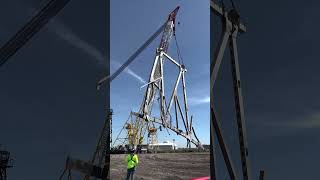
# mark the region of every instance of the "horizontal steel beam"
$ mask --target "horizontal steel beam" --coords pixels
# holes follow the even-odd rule
[[[199,142],[195,140],[191,137],[185,133],[178,129],[174,127],[171,127],[167,126],[165,127],[173,131],[179,135],[180,135],[188,140],[189,140],[195,145],[200,148],[203,148],[202,144]],[[135,112],[131,112],[132,114],[133,115],[138,117],[148,122],[152,122],[163,125],[162,121],[160,119],[153,117],[147,116],[143,116],[145,115]]]

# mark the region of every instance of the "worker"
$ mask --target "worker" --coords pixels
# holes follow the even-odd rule
[[[127,176],[126,180],[131,180],[129,179],[133,180],[135,169],[139,161],[138,162],[138,157],[136,153],[135,155],[135,150],[134,148],[130,148],[129,153],[126,158],[125,161],[126,159],[127,167]]]

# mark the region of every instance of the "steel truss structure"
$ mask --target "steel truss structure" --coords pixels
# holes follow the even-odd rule
[[[187,71],[183,63],[181,64],[168,55],[167,52],[171,38],[175,35],[175,18],[179,8],[178,6],[173,12],[171,12],[166,22],[159,47],[157,49],[151,72],[149,76],[149,82],[144,86],[147,86],[144,97],[138,112],[130,112],[131,121],[128,120],[116,139],[114,144],[121,140],[125,139],[126,144],[136,147],[144,142],[144,137],[148,134],[150,144],[155,144],[157,141],[157,130],[163,128],[168,129],[183,137],[187,140],[187,147],[191,147],[193,143],[196,147],[203,148],[195,133],[195,131],[192,125],[192,115],[189,119],[189,111],[188,107],[186,89],[185,74]],[[164,68],[165,62],[170,62],[176,66],[178,70],[178,75],[169,100],[166,99],[165,92],[165,85]],[[156,99],[159,99],[160,114],[158,118],[152,115],[152,109]],[[178,93],[179,85],[182,85],[183,100],[179,102]],[[124,128],[128,130],[125,138],[119,137]],[[179,120],[183,122],[184,130],[179,127]],[[173,111],[175,115],[175,119],[173,119]],[[156,124],[160,125],[158,129]]]
[[[107,115],[105,122],[103,127],[96,147],[93,155],[90,161],[88,162],[70,157],[67,158],[65,168],[59,179],[60,180],[62,180],[65,176],[69,180],[73,179],[72,178],[72,171],[76,171],[81,173],[84,174],[84,180],[109,179],[110,173],[109,174],[110,168],[110,144],[108,143],[108,139],[110,139],[110,135],[111,133],[109,132],[110,126],[111,121],[112,123],[112,117],[113,113],[112,109],[109,109]]]
[[[13,166],[11,165],[12,161],[11,163],[12,160],[10,156],[10,152],[9,152],[5,150],[0,150],[0,180],[7,180],[7,170],[8,168],[12,168]]]
[[[215,148],[214,139],[216,134],[216,136],[231,180],[239,180],[235,172],[235,168],[228,149],[220,123],[217,117],[217,113],[215,109],[214,100],[214,95],[213,91],[217,77],[223,58],[225,50],[229,44],[233,84],[235,104],[239,143],[242,172],[243,180],[251,180],[251,175],[248,154],[248,148],[243,101],[241,89],[240,73],[237,46],[237,38],[240,33],[246,33],[246,26],[240,22],[240,16],[235,8],[228,11],[225,10],[224,6],[221,7],[211,0],[210,4],[211,22],[214,15],[222,19],[222,33],[216,50],[211,63],[210,94],[211,132],[211,179],[216,180],[216,175]],[[261,169],[259,180],[265,180],[265,171]],[[213,28],[211,27],[211,33]]]
[[[229,44],[230,53],[232,69],[233,84],[235,99],[235,103],[237,123],[239,138],[241,161],[243,176],[243,180],[250,180],[250,172],[248,156],[248,151],[247,138],[245,126],[244,111],[243,100],[241,90],[240,75],[238,58],[237,45],[236,38],[237,40],[238,33],[242,33],[246,32],[246,28],[240,21],[240,17],[236,10],[233,9],[227,12],[222,8],[212,1],[211,2],[211,12],[218,16],[222,18],[222,26],[223,34],[221,35],[219,44],[215,52],[213,62],[212,62],[210,83],[211,103],[211,133],[211,143],[214,149],[213,139],[214,139],[216,133],[218,142],[222,151],[223,156],[231,180],[235,180],[238,179],[235,172],[234,166],[231,159],[227,146],[224,139],[221,126],[217,118],[217,114],[214,105],[214,97],[213,91],[219,70],[220,66],[222,62],[225,50],[228,44]],[[215,166],[215,152],[213,149],[212,154],[212,160],[211,164],[212,168],[211,176],[215,178],[216,177]]]

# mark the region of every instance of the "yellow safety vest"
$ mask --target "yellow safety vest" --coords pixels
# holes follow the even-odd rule
[[[129,169],[134,168],[138,163],[138,156],[136,154],[132,156],[130,153],[128,156],[127,154],[126,161],[128,170]]]

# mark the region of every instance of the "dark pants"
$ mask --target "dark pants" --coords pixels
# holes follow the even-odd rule
[[[131,180],[133,180],[134,172],[135,172],[135,168],[130,168],[132,169],[127,169],[127,175],[126,180],[130,180],[130,176],[131,178]]]

